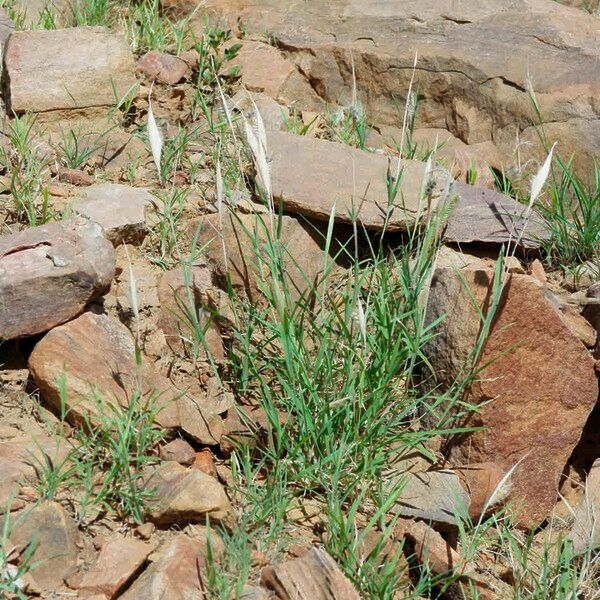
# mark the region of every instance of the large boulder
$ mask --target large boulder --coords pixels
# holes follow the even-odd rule
[[[456,466],[490,462],[506,472],[515,467],[510,482],[511,496],[522,527],[536,527],[547,517],[556,501],[559,479],[569,457],[580,438],[586,421],[598,398],[598,386],[593,360],[586,348],[572,332],[549,291],[533,277],[522,274],[507,275],[501,299],[492,319],[490,331],[474,366],[479,370],[464,394],[465,401],[480,408],[458,421],[461,426],[483,428],[474,432],[453,436],[446,440],[444,451],[450,463]],[[442,391],[467,374],[482,328],[480,310],[487,315],[491,309],[494,286],[494,267],[486,261],[443,249],[439,256],[431,284],[427,314],[427,323],[442,319],[426,351],[437,378],[433,383],[428,375],[428,384]]]
[[[560,140],[559,149],[567,158],[574,151],[581,163],[591,163],[600,150],[600,107],[597,102],[600,84],[596,75],[600,67],[600,22],[581,11],[546,0],[484,0],[477,3],[448,0],[397,0],[364,2],[344,0],[316,0],[309,2],[298,0],[209,0],[203,6],[250,34],[267,32],[295,63],[325,101],[342,104],[351,102],[354,71],[359,97],[368,111],[378,122],[397,125],[399,119],[398,100],[406,98],[416,52],[418,59],[416,80],[421,101],[417,115],[417,126],[446,128],[469,145],[493,140],[507,159],[512,157],[518,133],[521,140],[538,141],[530,122],[534,115],[529,92],[532,84],[544,119],[548,124],[547,138]],[[530,147],[522,146],[520,150],[523,160],[530,154]],[[197,23],[202,26],[201,14],[197,14]]]
[[[113,106],[137,84],[134,74],[135,63],[132,52],[123,36],[100,27],[80,27],[71,29],[19,31],[12,34],[6,45],[4,58],[8,90],[7,108],[14,113],[32,112],[37,113],[60,110],[82,109]]]
[[[74,219],[29,229],[0,238],[0,340],[42,333],[77,316],[89,302],[108,292],[115,270],[115,259],[112,245],[103,237],[100,226],[82,219]]]

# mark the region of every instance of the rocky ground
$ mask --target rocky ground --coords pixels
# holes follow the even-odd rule
[[[296,0],[1,0],[2,112],[0,155],[0,597],[146,600],[239,599],[309,600],[456,598],[600,599],[600,410],[598,381],[600,353],[600,116],[600,23],[594,3],[517,0],[506,2]]]

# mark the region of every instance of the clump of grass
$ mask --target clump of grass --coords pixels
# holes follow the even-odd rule
[[[43,156],[43,152],[35,138],[34,129],[35,119],[30,113],[20,116],[15,116],[8,124],[8,137],[11,144],[2,148],[0,152],[0,166],[4,169],[8,176],[13,205],[12,216],[15,221],[34,226],[45,223],[52,217],[48,203],[48,194],[47,185],[50,175],[48,159]]]
[[[566,268],[577,266],[588,261],[597,265],[597,276],[600,277],[600,228],[600,167],[594,166],[591,181],[586,182],[574,172],[572,160],[566,163],[559,158],[546,200],[537,203],[537,209],[544,219],[550,234],[548,240],[541,241],[550,266]]]

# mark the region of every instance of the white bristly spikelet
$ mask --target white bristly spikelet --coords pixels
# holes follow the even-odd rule
[[[367,336],[367,328],[366,317],[364,309],[362,302],[360,298],[357,298],[357,304],[358,322],[360,331],[364,341],[366,342]]]
[[[418,53],[415,52],[412,74],[408,89],[401,134],[400,147],[396,173],[396,182],[399,179],[401,170],[402,160],[402,153],[404,149],[405,136],[411,116],[416,108],[416,100],[412,98],[412,92],[418,59]]]
[[[557,143],[555,141],[544,163],[532,181],[531,188],[529,205],[528,206],[528,210],[530,210],[541,192],[546,182],[549,175],[554,149]]]
[[[163,143],[163,139],[157,125],[153,111],[151,99],[153,84],[150,89],[148,100],[149,105],[148,108],[148,122],[147,126],[150,145],[153,158],[157,171],[159,179],[162,184],[161,169],[161,158]]]
[[[223,234],[223,215],[224,193],[224,187],[220,159],[217,159],[216,168],[216,186],[217,204],[217,208],[219,219],[219,228],[222,245],[225,269],[227,271],[228,267],[227,256],[225,241]]]

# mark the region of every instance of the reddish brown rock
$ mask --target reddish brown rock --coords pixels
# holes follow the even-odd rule
[[[193,448],[185,440],[178,438],[161,447],[160,450],[160,457],[164,462],[173,461],[185,466],[189,466],[193,464],[196,458],[196,454]]]
[[[288,561],[284,563],[263,569],[261,573],[261,581],[262,585],[273,591],[279,600],[360,600],[360,596],[350,581],[343,573],[335,562],[324,550],[314,548],[302,557]]]
[[[115,260],[113,248],[102,235],[101,227],[79,218],[66,221],[53,223],[30,229],[0,238],[0,338],[8,339],[41,333],[69,320],[81,313],[87,303],[99,297],[108,291],[115,271]]]
[[[69,29],[22,31],[15,32],[7,43],[4,57],[9,94],[9,110],[19,114],[25,112],[39,112],[113,106],[136,85],[133,56],[124,36],[99,27],[78,27]],[[48,56],[54,59],[49,63]]]
[[[211,521],[216,523],[227,520],[230,516],[231,507],[223,486],[215,479],[196,469],[188,469],[174,462],[168,462],[163,464],[152,473],[147,482],[147,488],[155,490],[155,496],[151,502],[149,518],[154,523],[163,525],[182,524],[191,522],[204,523],[207,518]]]
[[[410,524],[405,531],[405,536],[413,542],[414,546],[415,555],[420,564],[426,564],[434,575],[438,575],[450,571],[459,570],[463,567],[463,562],[459,554],[451,548],[447,541],[437,532],[423,522],[418,521]]]
[[[10,536],[11,542],[23,551],[32,541],[36,544],[36,550],[33,556],[34,569],[30,572],[38,587],[47,592],[54,592],[64,586],[64,579],[74,571],[77,563],[79,535],[76,524],[63,507],[54,502],[45,502],[29,511],[24,512],[19,520],[18,525],[13,527]]]
[[[217,471],[212,453],[209,448],[205,448],[195,454],[194,467],[195,468],[215,478],[217,477]]]
[[[117,596],[139,571],[149,555],[156,546],[131,538],[114,537],[106,542],[103,546],[96,564],[85,574],[79,587],[80,593],[91,594],[103,594],[111,600]]]
[[[166,427],[178,427],[180,423],[176,400],[181,395],[169,382],[147,364],[140,372],[136,364],[134,339],[128,329],[118,321],[106,315],[87,313],[63,326],[55,328],[39,341],[28,359],[31,374],[42,395],[57,411],[61,410],[59,379],[64,375],[66,383],[66,418],[71,422],[82,422],[86,416],[93,421],[101,409],[98,400],[127,406],[139,389],[146,400],[153,398],[154,408],[159,411],[156,417],[157,422]]]
[[[451,437],[445,442],[444,450],[452,465],[463,466],[475,463],[494,462],[505,472],[515,467],[510,482],[511,496],[521,527],[536,527],[549,515],[556,501],[559,478],[570,455],[580,438],[587,419],[598,398],[598,387],[593,360],[583,344],[574,336],[549,293],[534,279],[527,275],[511,274],[506,281],[502,301],[495,314],[491,330],[477,364],[486,365],[467,390],[464,400],[481,407],[460,420],[459,425],[484,427],[481,431]],[[472,297],[487,313],[492,292],[494,272],[493,264],[445,249],[439,255],[430,289],[427,322],[444,317],[435,337],[426,349],[442,390],[463,374],[472,354],[481,329],[479,314],[473,305]]]
[[[90,175],[83,171],[79,169],[68,169],[60,169],[58,174],[60,182],[67,183],[77,186],[89,186],[93,184],[94,180]]]
[[[160,52],[150,51],[141,57],[138,61],[137,66],[137,70],[142,73],[148,78],[152,80],[156,79],[163,83],[174,85],[180,82],[185,76],[188,71],[188,64],[183,60],[175,56]]]
[[[472,464],[458,470],[460,476],[464,487],[467,491],[470,498],[469,509],[469,516],[475,521],[488,512],[495,509],[505,501],[510,492],[510,480],[503,484],[503,480],[506,473],[494,463],[482,463],[480,464]]]
[[[222,550],[222,543],[215,532],[211,532],[208,537],[205,529],[195,529],[194,537],[189,537],[183,534],[177,534],[161,551],[158,557],[119,599],[122,600],[154,600],[161,598],[172,600],[189,600],[197,598],[203,598],[207,586],[206,567],[208,556],[208,544],[210,539],[213,556],[218,557]]]
[[[248,91],[262,93],[283,105],[292,105],[299,104],[305,109],[311,108],[317,110],[322,107],[322,101],[315,92],[305,77],[301,75],[295,64],[284,57],[281,51],[271,45],[245,39],[237,56],[229,65],[240,67],[241,80]]]

